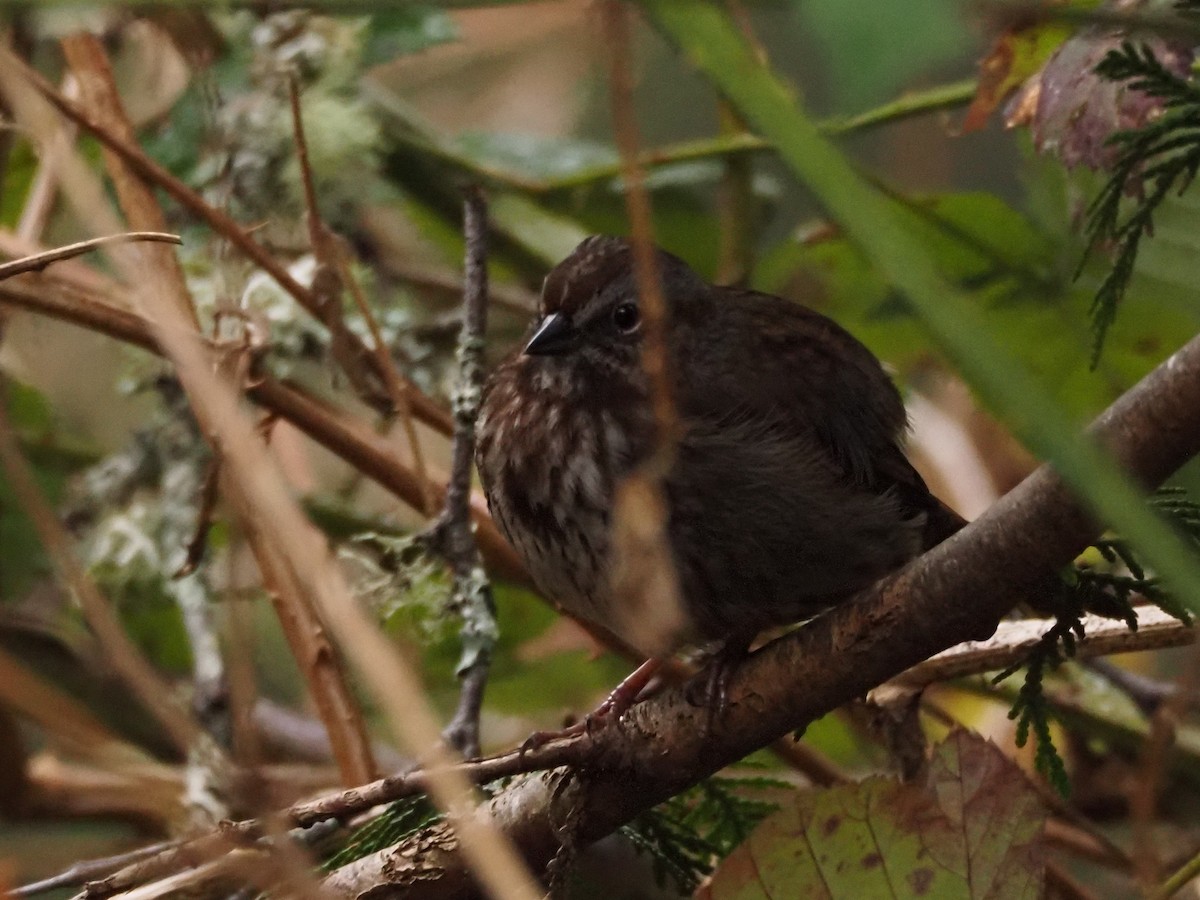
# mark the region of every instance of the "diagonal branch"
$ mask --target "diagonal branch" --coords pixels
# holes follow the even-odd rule
[[[1069,563],[1101,530],[1050,467],[1044,465],[963,531],[872,588],[859,599],[770,644],[749,658],[730,678],[728,710],[710,726],[707,711],[690,706],[676,687],[633,708],[617,726],[590,735],[586,767],[525,776],[513,782],[491,801],[492,816],[522,850],[532,866],[545,868],[562,848],[565,834],[575,843],[596,840],[643,811],[771,741],[799,728],[955,643],[988,639],[1007,610],[1043,573]],[[1200,450],[1200,338],[1195,338],[1127,393],[1094,423],[1090,431],[1142,485],[1157,485]],[[335,872],[327,886],[344,893],[401,882],[420,885],[407,891],[406,897],[460,898],[478,896],[459,854],[451,848],[424,844],[422,834]]]
[[[17,259],[7,263],[0,264],[0,281],[19,274],[41,271],[53,263],[77,257],[100,247],[113,244],[141,241],[181,244],[182,240],[176,235],[163,232],[141,232],[120,233],[86,240]]]

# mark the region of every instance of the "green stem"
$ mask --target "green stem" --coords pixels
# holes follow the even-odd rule
[[[477,158],[462,150],[454,140],[440,136],[411,109],[399,102],[386,91],[368,81],[365,89],[373,102],[401,127],[393,131],[393,138],[426,153],[467,170],[484,179],[533,193],[542,193],[570,189],[620,176],[620,162],[614,151],[611,160],[583,165],[567,173],[540,178]],[[927,113],[965,105],[975,95],[976,79],[966,79],[903,95],[878,107],[853,116],[832,118],[817,126],[830,136],[842,136]],[[647,169],[673,164],[774,150],[773,143],[748,132],[741,132],[678,142],[644,152],[640,158],[641,165]]]
[[[1149,895],[1150,900],[1168,900],[1195,878],[1200,875],[1200,852],[1189,860],[1167,879],[1163,883],[1159,888]]]

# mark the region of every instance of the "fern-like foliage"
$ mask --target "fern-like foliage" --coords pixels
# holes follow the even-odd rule
[[[791,788],[787,783],[764,777],[713,777],[702,782],[646,812],[619,830],[637,850],[651,857],[655,876],[661,886],[670,881],[689,894],[720,860],[730,853],[765,816],[776,810],[776,805],[755,795]],[[404,840],[408,836],[443,817],[424,794],[392,802],[382,813],[356,829],[322,865],[322,871],[329,872]],[[484,789],[499,787],[500,781]]]
[[[1065,797],[1069,791],[1069,781],[1064,763],[1053,742],[1050,729],[1052,712],[1043,687],[1044,675],[1074,655],[1078,640],[1086,635],[1081,621],[1082,609],[1076,609],[1073,614],[1067,611],[1062,612],[1055,625],[1043,635],[1026,660],[1013,665],[996,676],[995,683],[1006,679],[1024,666],[1026,670],[1025,678],[1008,715],[1017,722],[1015,741],[1018,747],[1024,747],[1032,733],[1035,738],[1035,764],[1038,771]]]
[[[1127,542],[1119,538],[1104,538],[1092,544],[1114,571],[1083,568],[1073,569],[1057,602],[1056,623],[1045,633],[1026,659],[1008,668],[995,677],[994,684],[1005,680],[1024,666],[1027,673],[1008,716],[1017,721],[1016,744],[1022,748],[1032,734],[1036,740],[1035,763],[1038,770],[1065,796],[1069,788],[1065,766],[1052,741],[1050,727],[1052,711],[1043,688],[1045,675],[1075,655],[1077,642],[1086,637],[1082,617],[1088,612],[1126,621],[1131,631],[1137,629],[1137,616],[1132,604],[1133,595],[1141,595],[1185,624],[1191,624],[1191,613],[1164,590],[1156,577],[1148,574]],[[1172,522],[1180,533],[1200,551],[1200,505],[1189,499],[1184,489],[1169,487],[1160,489],[1149,501],[1153,507]]]
[[[679,890],[691,894],[704,877],[711,873],[716,864],[742,842],[762,819],[777,808],[775,804],[754,796],[765,791],[789,788],[786,784],[770,778],[727,778],[715,777],[706,780],[639,816],[619,830],[636,849],[651,858],[656,879],[662,887],[670,880]]]
[[[340,849],[324,861],[321,871],[330,872],[373,853],[398,843],[409,835],[441,818],[441,814],[423,794],[393,802],[380,814],[355,830],[346,840]]]
[[[1112,245],[1114,263],[1097,291],[1091,309],[1094,336],[1092,365],[1097,364],[1107,332],[1131,279],[1141,239],[1152,231],[1154,213],[1171,193],[1182,193],[1194,179],[1200,166],[1200,85],[1167,69],[1148,45],[1125,41],[1119,49],[1110,51],[1096,67],[1097,75],[1145,94],[1161,103],[1162,113],[1140,128],[1116,133],[1109,140],[1119,151],[1112,174],[1089,208],[1087,229],[1089,238],[1087,257],[1099,244]],[[1123,214],[1125,196],[1134,197],[1134,208],[1127,214]]]

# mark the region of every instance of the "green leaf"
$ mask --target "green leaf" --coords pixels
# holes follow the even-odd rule
[[[494,227],[548,266],[553,266],[571,253],[590,232],[575,220],[549,211],[534,201],[517,192],[497,192],[491,197],[490,214]]]
[[[1079,434],[1073,421],[1029,371],[1000,346],[991,333],[987,319],[964,292],[949,285],[926,247],[900,220],[890,202],[864,180],[797,105],[792,92],[760,60],[726,13],[708,0],[642,0],[653,21],[730,100],[747,122],[775,144],[785,164],[813,193],[871,261],[915,309],[926,328],[972,386],[1030,448],[1048,458],[1091,510],[1134,542],[1176,595],[1189,607],[1200,612],[1200,562],[1173,530],[1141,502],[1141,493],[1094,442]]]
[[[769,816],[740,848],[733,852],[696,896],[705,900],[735,898],[804,897],[816,900],[858,900],[862,898],[983,898],[1009,900],[1041,897],[1042,871],[1040,840],[1045,815],[1037,795],[1020,770],[992,743],[960,730],[936,748],[924,784],[907,784],[879,776],[821,791],[796,791],[778,813]]]
[[[68,475],[85,462],[82,454],[56,452],[57,436],[52,410],[43,396],[33,388],[10,379],[5,386],[4,397],[14,427],[29,458],[41,489],[56,503],[61,495]],[[4,476],[0,473],[0,601],[19,601],[37,581],[50,575],[53,569],[32,525],[10,489]]]
[[[13,144],[6,159],[0,196],[0,222],[6,228],[13,229],[17,224],[23,211],[32,182],[37,169],[37,159],[29,142],[11,137]]]
[[[804,31],[813,35],[828,67],[834,105],[840,108],[853,108],[880,101],[898,84],[909,82],[916,76],[929,73],[960,57],[969,47],[970,35],[959,3],[954,0],[924,0],[907,3],[879,3],[874,0],[806,0],[796,6]]]
[[[896,199],[895,215],[923,244],[941,274],[987,315],[991,337],[1014,358],[1026,366],[1074,419],[1094,415],[1200,328],[1200,307],[1186,303],[1181,286],[1171,290],[1144,277],[1130,291],[1127,301],[1131,314],[1118,321],[1110,338],[1109,350],[1096,373],[1089,371],[1092,340],[1084,324],[1092,295],[1091,283],[1073,284],[1068,275],[1077,251],[1060,236],[1049,234],[995,196],[980,192]],[[935,347],[914,311],[854,244],[841,234],[821,240],[786,239],[766,254],[752,277],[755,288],[786,295],[797,281],[806,289],[802,299],[838,320],[903,375],[923,364]]]

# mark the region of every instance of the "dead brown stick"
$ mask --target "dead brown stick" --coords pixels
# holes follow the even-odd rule
[[[344,255],[339,252],[336,257],[342,280],[349,288],[352,296],[372,335],[372,348],[380,360],[380,366],[387,374],[386,383],[393,400],[393,408],[399,419],[404,430],[412,458],[415,475],[420,486],[422,503],[416,508],[429,517],[436,509],[435,488],[431,480],[413,414],[409,386],[401,377],[383,336],[377,320],[366,300],[358,280],[354,275]]]
[[[73,886],[96,879],[103,878],[121,869],[154,857],[170,849],[174,842],[160,842],[116,855],[79,862],[59,874],[9,890],[9,896],[15,898],[27,898],[52,890]]]
[[[936,682],[1003,670],[1026,659],[1033,648],[1053,624],[1054,620],[1028,619],[1002,622],[988,640],[959,644],[907,670],[891,682],[908,689],[917,689]],[[1124,622],[1089,615],[1082,618],[1087,637],[1077,645],[1077,658],[1082,659],[1113,654],[1189,645],[1196,642],[1196,630],[1155,607],[1138,607],[1139,630],[1132,632]]]
[[[399,417],[408,442],[421,492],[421,504],[416,508],[426,516],[433,516],[436,507],[433,490],[413,417],[410,393],[413,385],[402,377],[384,339],[378,323],[335,237],[320,218],[317,196],[309,158],[297,81],[294,75],[289,81],[289,95],[297,153],[306,203],[311,246],[321,265],[334,269],[342,286],[348,289],[372,336],[372,349],[376,358],[376,367],[383,377],[384,384],[392,400],[392,411]],[[344,331],[344,323],[339,322],[336,327]]]
[[[389,443],[370,428],[295,385],[257,374],[246,391],[260,405],[292,423],[301,431],[412,506],[419,509],[420,481],[397,457]],[[147,321],[138,314],[96,298],[74,283],[57,285],[29,284],[16,280],[0,284],[0,302],[12,305],[84,327],[159,355],[163,353]],[[491,521],[482,502],[471,503],[477,529],[477,536],[489,565],[498,576],[528,587],[530,583],[523,567]],[[441,503],[444,487],[434,485],[435,499]]]
[[[618,609],[626,620],[618,630],[632,632],[635,621],[643,656],[656,655],[669,645],[686,617],[678,576],[668,534],[668,512],[663,480],[673,466],[680,426],[675,405],[667,336],[669,311],[665,299],[654,239],[650,201],[639,156],[640,140],[635,119],[628,14],[624,0],[605,0],[601,8],[608,65],[608,81],[614,133],[622,165],[626,208],[631,227],[633,264],[642,333],[641,363],[647,379],[654,426],[653,452],[617,486],[613,503],[612,548],[613,592],[625,598]]]
[[[60,42],[64,55],[78,85],[82,104],[115,135],[128,144],[135,141],[134,129],[125,112],[105,49],[99,38],[89,32],[79,32],[63,38]],[[133,229],[141,231],[167,232],[167,220],[149,185],[110,147],[102,149],[106,169],[113,183],[121,211]],[[173,295],[186,305],[183,310],[195,325],[199,321],[192,298],[187,290],[183,270],[174,252],[166,248],[148,248],[146,252],[175,285]],[[47,146],[52,144],[55,131],[51,130]]]
[[[284,578],[274,580],[276,608],[291,649],[329,731],[334,751],[347,783],[358,783],[375,775],[371,752],[359,706],[353,697],[338,657],[324,637],[324,632],[315,610],[304,605],[304,591],[281,591],[290,584]],[[93,36],[80,34],[64,39],[64,49],[80,81],[84,97],[93,101],[96,122],[129,144],[133,131],[125,119],[103,46]],[[134,271],[151,272],[156,283],[155,304],[160,310],[166,301],[175,304],[185,320],[184,327],[199,336],[197,320],[183,273],[173,254],[140,256],[138,263],[118,257],[127,274]],[[105,158],[126,218],[131,221],[148,222],[165,221],[165,216],[139,171],[129,168],[123,156],[110,151]],[[89,174],[79,168],[77,157],[69,156],[64,159],[63,187],[69,198],[73,196],[83,222],[102,221],[112,213],[103,206],[95,187],[83,188]],[[34,129],[46,130],[46,119],[53,115],[47,108],[43,114],[33,102],[37,95],[30,91],[24,96],[9,97],[22,106],[20,112]],[[91,198],[85,203],[80,202],[80,195]],[[19,89],[10,88],[10,94],[19,94]],[[269,571],[271,563],[259,562]],[[263,549],[252,540],[250,546]]]
[[[178,245],[183,243],[179,236],[163,232],[129,232],[100,237],[71,244],[28,256],[6,263],[0,264],[0,281],[23,273],[41,271],[53,263],[76,257],[108,245],[141,241],[169,243]]]
[[[210,205],[198,194],[148,156],[137,144],[124,138],[65,96],[22,61],[9,53],[9,63],[44,97],[63,115],[93,135],[105,146],[118,155],[139,177],[161,189],[215,232],[228,240],[249,259],[271,277],[307,311],[319,321],[324,321],[320,308],[312,292],[293,278],[285,267],[251,237],[249,233],[224,212]],[[410,395],[414,416],[444,434],[450,434],[452,425],[446,411],[412,385]],[[374,357],[359,341],[355,357],[366,361],[374,368]],[[376,405],[391,402],[385,395],[381,394],[373,398]],[[382,372],[375,373],[382,383]],[[357,342],[352,334],[347,340]]]

